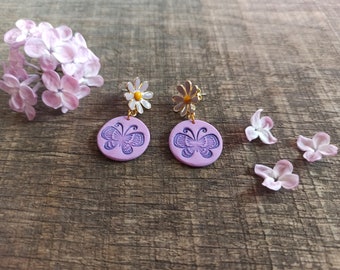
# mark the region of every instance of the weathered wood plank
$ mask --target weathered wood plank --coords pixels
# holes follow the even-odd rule
[[[192,0],[188,1],[114,0],[81,1],[77,0],[47,2],[28,0],[24,3],[14,0],[2,3],[0,33],[5,33],[20,18],[30,18],[38,22],[45,20],[56,26],[65,24],[84,35],[90,48],[100,57],[105,84],[83,100],[76,111],[62,115],[39,105],[36,120],[30,123],[7,108],[8,96],[0,92],[0,269],[340,269],[339,204],[339,156],[308,164],[295,144],[299,133],[309,137],[318,131],[325,131],[332,136],[332,143],[340,146],[340,75],[339,3],[331,0],[301,1],[266,1],[234,0],[226,1]],[[168,148],[168,134],[181,119],[172,110],[171,98],[178,83],[190,78],[207,94],[198,106],[197,117],[211,123],[219,129],[224,140],[224,150],[219,160],[206,168],[192,169],[177,162]],[[109,119],[126,113],[127,108],[120,89],[122,83],[138,76],[150,82],[150,89],[155,93],[152,109],[139,117],[151,130],[151,144],[143,156],[133,161],[121,163],[108,160],[97,150],[96,135],[100,127]],[[252,172],[256,162],[271,166],[279,159],[290,159],[302,183],[296,191],[270,192],[261,186],[261,180]],[[268,146],[257,142],[248,143],[243,132],[252,114],[260,107],[276,121],[273,133],[280,139],[277,144]],[[0,47],[0,60],[6,60],[7,48],[3,43]]]

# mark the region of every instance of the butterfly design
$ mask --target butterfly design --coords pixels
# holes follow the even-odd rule
[[[207,129],[204,127],[200,128],[195,136],[194,132],[189,128],[183,128],[183,133],[177,133],[174,137],[173,142],[175,146],[182,149],[182,156],[186,158],[192,157],[195,152],[199,152],[202,157],[207,159],[213,156],[213,152],[210,150],[217,148],[220,144],[218,137],[214,134],[207,134],[202,136],[200,133],[207,133]]]
[[[124,126],[119,122],[114,125],[106,127],[101,133],[101,137],[107,140],[104,145],[105,150],[111,150],[117,147],[117,146],[121,147],[122,152],[127,155],[131,154],[133,151],[133,147],[139,147],[143,145],[145,140],[143,132],[135,131],[138,129],[137,125],[132,125],[124,132]]]

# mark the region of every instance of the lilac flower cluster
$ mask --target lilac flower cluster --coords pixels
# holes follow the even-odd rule
[[[99,59],[87,46],[85,39],[80,33],[72,34],[72,29],[66,26],[53,27],[49,22],[42,22],[38,24],[31,20],[21,19],[15,23],[16,27],[8,31],[4,36],[5,43],[9,45],[9,54],[8,61],[3,65],[4,73],[2,80],[0,80],[0,88],[10,95],[9,105],[12,110],[26,114],[28,120],[32,120],[36,117],[36,112],[34,107],[37,103],[38,95],[38,90],[42,90],[41,98],[44,104],[54,109],[60,108],[63,113],[77,108],[79,104],[80,99],[90,94],[90,86],[99,87],[103,85],[104,81],[102,77],[98,74],[101,66]]]
[[[291,162],[287,160],[279,160],[275,165],[273,169],[261,164],[256,164],[254,169],[255,173],[264,179],[262,185],[272,190],[278,190],[282,187],[286,189],[293,189],[297,187],[299,183],[299,177],[297,174],[293,174],[293,166]],[[297,146],[301,151],[305,151],[303,157],[310,162],[314,162],[322,159],[323,156],[333,156],[337,154],[338,148],[334,145],[330,144],[330,136],[324,132],[319,132],[314,135],[312,139],[299,135],[297,142]],[[273,144],[277,142],[277,139],[272,135],[271,130],[274,126],[273,120],[268,116],[261,117],[262,109],[258,109],[251,118],[251,126],[249,126],[245,129],[245,133],[248,140],[251,141],[258,138],[265,144]]]

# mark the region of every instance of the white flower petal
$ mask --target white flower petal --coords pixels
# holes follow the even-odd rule
[[[293,170],[293,166],[291,162],[287,160],[279,160],[276,164],[273,169],[275,176],[275,178],[277,178],[282,176],[286,174],[291,174]]]
[[[264,179],[269,178],[275,178],[275,174],[272,168],[268,167],[264,165],[258,164],[256,164],[254,170],[254,171],[256,174]]]
[[[265,116],[260,119],[261,124],[261,128],[270,130],[271,129],[273,128],[274,124],[273,120],[268,116]]]
[[[140,101],[143,106],[147,109],[150,109],[151,107],[151,103],[148,101],[143,99]]]
[[[303,156],[307,161],[312,162],[319,160],[323,159],[322,158],[322,154],[318,151],[316,151],[316,152],[312,150],[313,151],[306,151]]]
[[[140,87],[140,78],[138,77],[137,76],[134,80],[135,90],[138,90]]]
[[[250,121],[252,126],[255,128],[260,128],[261,126],[261,120],[260,116],[262,111],[264,110],[262,109],[258,109],[252,116]]]
[[[263,129],[260,131],[258,131],[259,136],[262,142],[266,144],[273,144],[277,142],[277,140],[272,134],[269,130]]]
[[[127,101],[130,101],[134,96],[134,94],[130,92],[126,92],[128,93],[124,93],[124,95]]]
[[[314,152],[313,140],[309,138],[305,137],[301,135],[300,134],[297,140],[297,145],[300,150],[305,151],[312,151]]]
[[[128,90],[132,93],[136,92],[135,91],[135,89],[132,83],[130,82],[128,82],[127,85]]]
[[[138,112],[138,113],[143,114],[144,111],[142,106],[140,102],[136,102],[136,108]]]
[[[136,100],[135,99],[131,99],[128,104],[128,105],[130,109],[130,110],[134,110],[136,107]]]
[[[338,150],[338,148],[334,145],[323,145],[318,148],[320,149],[318,149],[321,154],[327,156],[333,156],[337,154]]]
[[[282,185],[283,184],[279,181],[276,181],[272,178],[266,178],[262,183],[262,185],[272,190],[276,191],[280,189]]]
[[[298,186],[299,182],[299,176],[295,174],[286,174],[278,179],[279,182],[281,182],[283,188],[284,187],[286,189],[292,189]]]
[[[248,126],[245,130],[246,138],[247,136],[248,141],[251,141],[257,138],[258,138],[259,134],[258,133],[253,126]]]
[[[153,96],[153,92],[149,91],[145,91],[147,92],[143,92],[142,95],[144,99],[151,99]]]
[[[70,110],[66,107],[64,105],[61,109],[62,113],[64,113],[64,114],[68,112]]]
[[[316,149],[321,145],[329,145],[330,143],[330,137],[327,133],[323,132],[319,132],[315,134],[312,139],[313,141],[314,148]]]
[[[139,91],[143,92],[146,91],[149,86],[149,85],[148,81],[145,81],[139,86]],[[137,87],[136,85],[136,89],[138,89]]]

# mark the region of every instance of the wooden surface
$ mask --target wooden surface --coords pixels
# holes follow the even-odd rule
[[[333,144],[340,146],[340,2],[333,0],[259,0],[191,0],[185,1],[147,0],[45,1],[39,0],[1,1],[1,35],[14,26],[18,18],[30,18],[37,22],[48,21],[55,26],[65,24],[84,35],[89,46],[101,60],[105,86],[93,90],[76,111],[63,115],[40,104],[36,118],[32,123],[7,108],[8,96],[0,92],[0,269],[340,269],[340,172],[340,155],[310,164],[304,160],[296,145],[298,134],[310,137],[319,130],[331,134]],[[194,169],[176,162],[168,147],[168,136],[172,128],[182,119],[172,111],[172,96],[178,83],[190,79],[202,88],[206,95],[198,107],[197,117],[211,123],[222,133],[224,148],[221,158],[209,167]],[[96,148],[96,135],[101,126],[109,119],[126,113],[127,107],[120,89],[122,84],[138,76],[150,82],[150,89],[155,93],[152,109],[139,117],[151,129],[151,143],[144,155],[133,161],[121,163],[108,160]],[[263,187],[253,171],[255,163],[273,166],[278,159],[289,159],[295,166],[294,172],[299,174],[301,183],[297,190],[272,192]],[[257,141],[250,143],[245,139],[244,130],[249,124],[249,118],[259,107],[276,122],[272,133],[280,140],[276,145],[264,145]],[[1,62],[7,59],[8,47],[4,43],[0,47]]]

